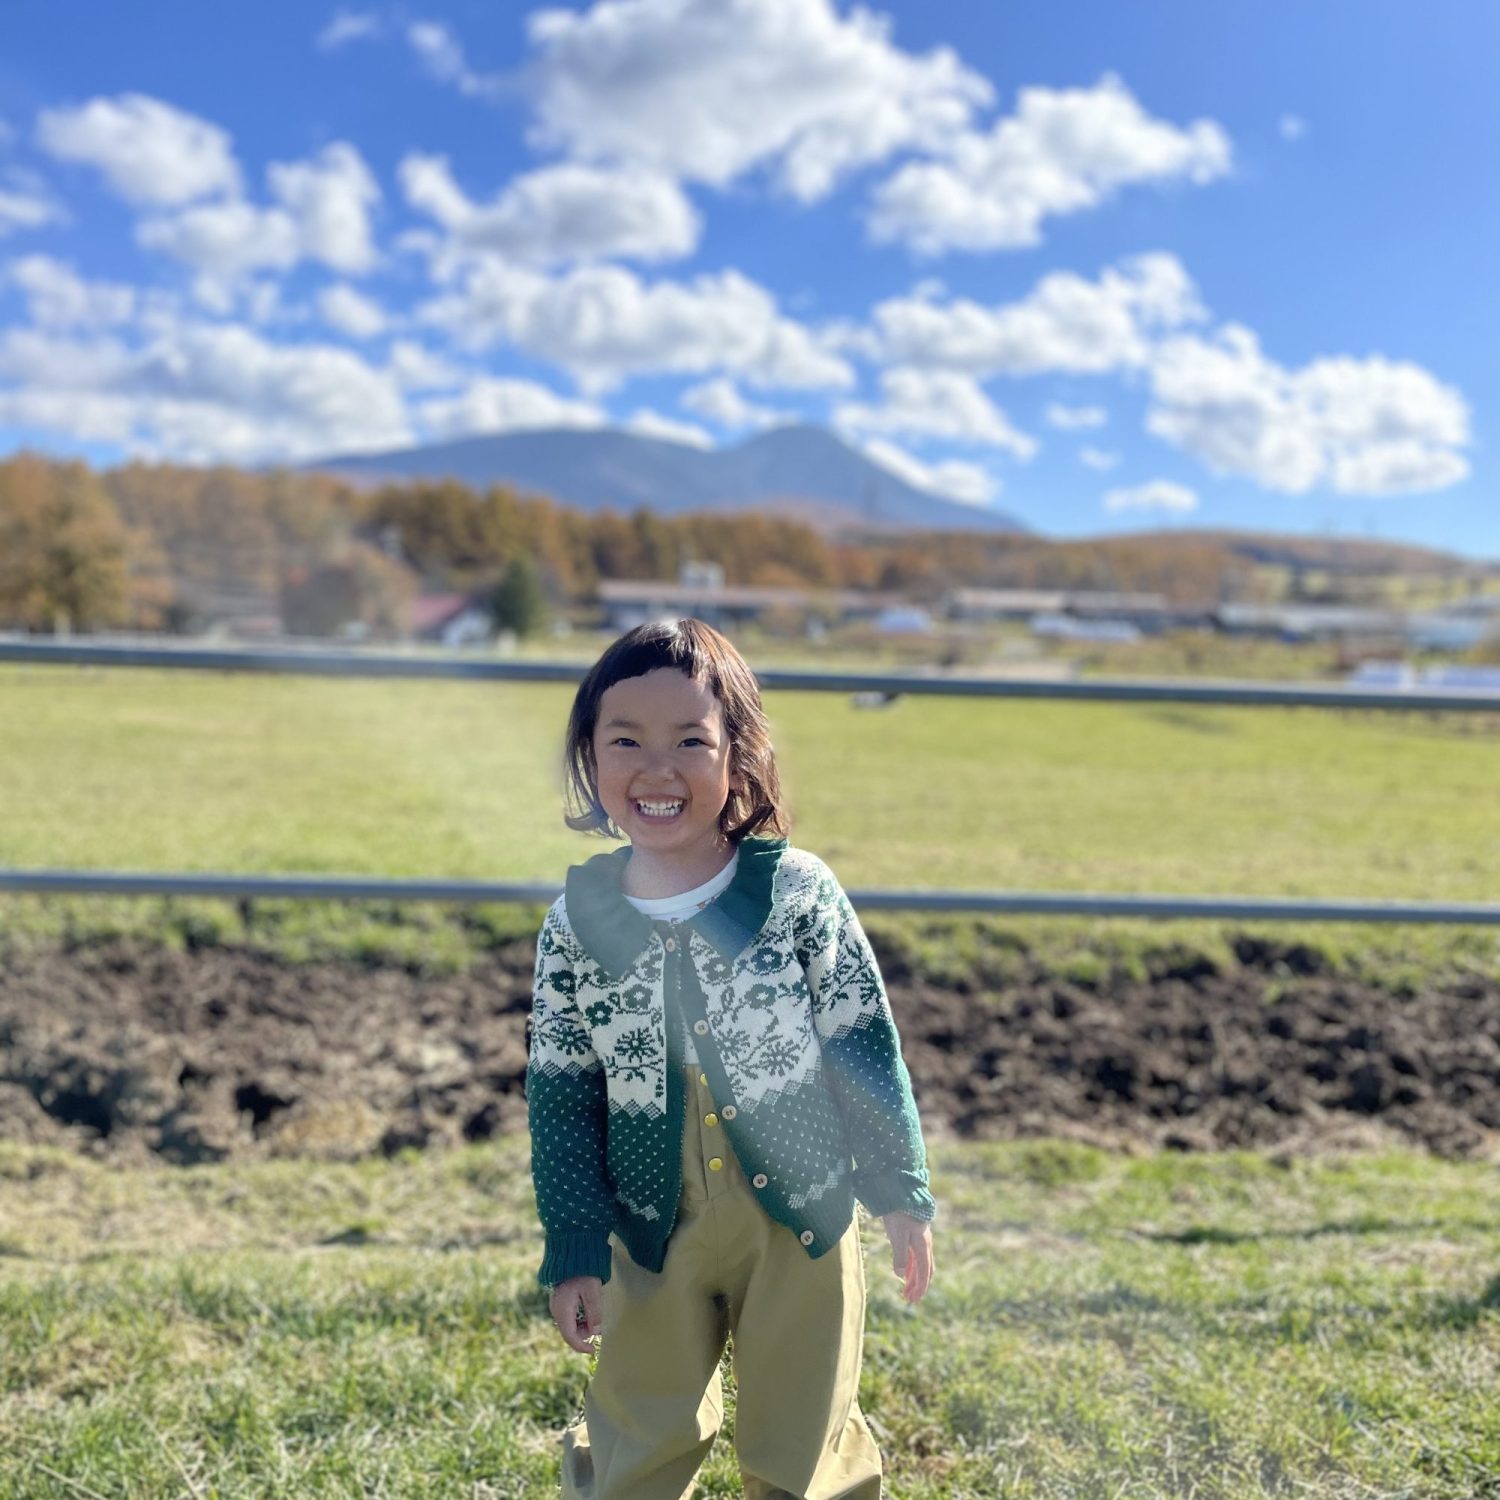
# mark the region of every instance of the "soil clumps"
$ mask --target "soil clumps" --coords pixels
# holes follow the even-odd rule
[[[185,952],[120,943],[12,957],[0,964],[0,1139],[63,1146],[116,1159],[196,1163],[257,1154],[349,1158],[480,1140],[525,1126],[524,1084],[532,960],[529,942],[501,948],[463,975],[428,978],[401,968],[339,963],[292,964],[231,948]],[[904,973],[898,955],[881,954],[917,1099],[930,1136],[988,1139],[1059,1136],[1125,1149],[1269,1149],[1294,1153],[1401,1143],[1455,1156],[1500,1154],[1500,976],[1438,975],[1419,994],[1397,995],[1326,972],[1296,972],[1295,955],[1249,944],[1232,971],[1194,964],[1148,980],[1103,976],[1088,984],[1032,970],[993,990],[939,988]]]

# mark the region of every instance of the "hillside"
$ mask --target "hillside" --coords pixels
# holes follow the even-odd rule
[[[1132,533],[1134,539],[1146,545],[1171,547],[1176,539],[1190,537],[1201,543],[1212,543],[1245,560],[1269,566],[1296,567],[1352,575],[1433,575],[1493,573],[1495,568],[1478,559],[1409,542],[1368,537],[1302,535],[1221,528],[1174,528],[1160,531]],[[1106,534],[1090,539],[1101,542],[1113,539]]]
[[[501,483],[544,495],[562,505],[586,512],[648,508],[661,515],[755,509],[794,513],[825,530],[857,525],[872,530],[955,530],[1020,533],[1029,529],[1003,510],[957,503],[917,488],[817,426],[797,425],[774,428],[733,446],[710,450],[618,430],[541,429],[490,435],[385,453],[334,456],[305,467],[361,484],[450,477],[478,489]]]

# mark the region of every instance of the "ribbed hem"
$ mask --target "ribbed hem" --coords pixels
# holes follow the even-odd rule
[[[882,1217],[893,1212],[903,1212],[916,1219],[929,1222],[936,1218],[937,1206],[921,1175],[911,1172],[894,1172],[865,1177],[856,1172],[855,1189],[858,1199],[873,1217]]]
[[[575,1277],[595,1276],[603,1283],[611,1278],[611,1254],[608,1241],[608,1231],[577,1231],[565,1233],[547,1233],[543,1261],[537,1278],[543,1286],[550,1288]]]

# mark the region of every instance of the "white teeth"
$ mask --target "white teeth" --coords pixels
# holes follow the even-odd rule
[[[655,816],[664,816],[675,814],[683,805],[680,800],[656,802],[637,799],[637,804],[643,812]]]

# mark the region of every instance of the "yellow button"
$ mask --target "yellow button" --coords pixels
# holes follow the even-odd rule
[[[709,1170],[716,1172],[722,1170],[724,1164],[721,1158],[715,1157],[711,1157],[707,1163]]]
[[[708,1079],[706,1073],[699,1073],[699,1084],[706,1086],[708,1083]]]
[[[704,1116],[704,1125],[712,1127],[718,1125],[718,1118],[717,1114],[710,1112]]]

